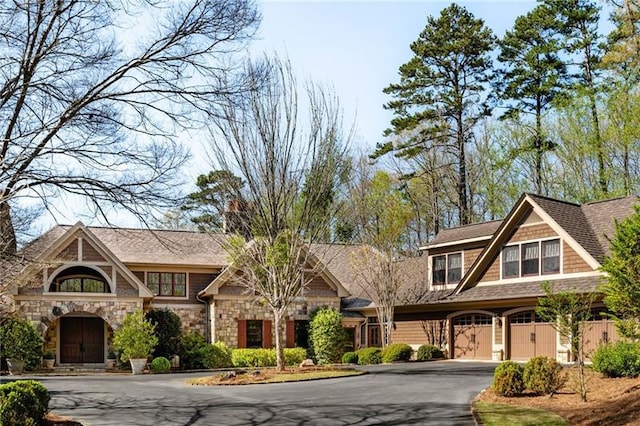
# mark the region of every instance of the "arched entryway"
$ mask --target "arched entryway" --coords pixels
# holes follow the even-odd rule
[[[112,329],[101,317],[85,312],[73,312],[57,318],[48,328],[45,338],[45,347],[56,351],[56,360],[58,364],[101,364],[105,362],[107,352],[112,336]]]

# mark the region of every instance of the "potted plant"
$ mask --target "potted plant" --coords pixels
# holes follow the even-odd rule
[[[0,357],[5,358],[11,374],[14,375],[21,374],[25,366],[32,368],[39,364],[42,351],[42,339],[40,335],[30,322],[24,320],[12,318],[9,318],[0,323]]]
[[[155,326],[145,319],[141,311],[139,310],[134,313],[127,314],[123,320],[122,326],[114,332],[113,345],[120,353],[121,360],[125,362],[130,360],[133,374],[142,374],[146,365],[147,358],[153,351],[159,340],[154,333]]]
[[[55,352],[51,351],[52,350],[48,350],[43,353],[43,364],[44,368],[48,369],[52,369],[54,367],[55,361]]]
[[[116,363],[116,354],[114,351],[110,350],[109,349],[107,356],[106,368],[114,368]]]

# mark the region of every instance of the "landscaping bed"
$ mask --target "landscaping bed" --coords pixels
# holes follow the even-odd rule
[[[553,412],[568,420],[570,425],[600,425],[604,424],[619,425],[640,425],[640,378],[606,378],[587,368],[587,380],[588,394],[586,403],[581,401],[579,395],[573,389],[573,384],[576,373],[571,367],[567,371],[570,378],[562,389],[556,394],[550,397],[548,395],[536,396],[529,393],[516,397],[502,397],[495,394],[490,388],[484,391],[477,397],[477,401],[489,403],[514,405],[538,408]]]
[[[234,370],[206,377],[190,380],[189,383],[193,385],[204,386],[237,385],[290,382],[334,378],[360,375],[366,373],[354,369],[346,368],[305,367],[303,368],[288,368],[282,371],[271,368],[267,369],[251,370]]]

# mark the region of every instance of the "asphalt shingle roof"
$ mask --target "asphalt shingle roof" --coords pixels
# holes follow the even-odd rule
[[[501,219],[496,221],[484,222],[482,223],[465,225],[458,227],[441,229],[431,242],[427,245],[430,246],[444,244],[469,239],[492,236],[502,223]]]

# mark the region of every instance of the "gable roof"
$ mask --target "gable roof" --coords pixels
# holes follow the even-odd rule
[[[100,227],[87,227],[83,225],[83,228],[90,232],[118,259],[125,264],[166,264],[184,266],[216,267],[221,268],[227,265],[227,255],[222,245],[227,241],[227,234],[213,234],[191,231],[158,230]],[[25,247],[23,251],[36,258],[73,227],[67,225],[58,225]]]
[[[487,240],[491,238],[502,223],[502,220],[496,220],[475,224],[470,224],[452,228],[441,229],[432,241],[426,246],[419,248],[422,249],[430,249],[439,247],[443,247],[451,245],[457,245],[465,242],[469,242]]]

